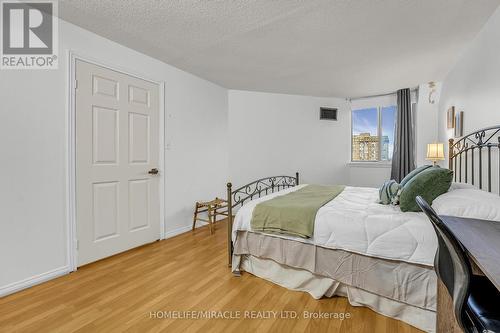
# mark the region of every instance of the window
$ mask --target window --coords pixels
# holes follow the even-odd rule
[[[396,116],[396,106],[373,107],[352,110],[352,151],[351,160],[356,162],[361,161],[370,161],[374,162],[385,161],[390,161],[392,158],[394,146],[395,118]]]

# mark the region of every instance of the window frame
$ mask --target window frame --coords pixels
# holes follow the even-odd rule
[[[383,104],[373,103],[376,105],[355,108],[354,110],[351,106],[350,119],[351,117],[350,137],[350,164],[367,165],[389,166],[392,165],[392,157],[388,160],[381,160],[382,144],[382,109],[389,107],[396,107],[396,113],[395,118],[397,115],[397,105],[392,103]],[[369,108],[377,109],[377,127],[378,145],[377,160],[353,160],[353,112],[364,109],[371,109]]]

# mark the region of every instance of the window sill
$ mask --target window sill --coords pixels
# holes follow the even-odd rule
[[[346,164],[350,167],[354,167],[373,168],[390,168],[392,167],[392,163],[390,162],[355,162],[351,161]]]

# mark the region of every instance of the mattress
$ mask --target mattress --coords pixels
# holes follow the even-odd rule
[[[313,237],[308,239],[284,235],[276,236],[283,238],[331,249],[338,249],[377,258],[400,261],[432,267],[437,247],[437,239],[431,224],[423,213],[403,212],[396,206],[378,204],[378,189],[347,186],[342,193],[319,209],[315,217]],[[232,239],[235,243],[238,231],[251,231],[251,220],[253,210],[258,203],[295,191],[307,185],[300,185],[295,187],[283,190],[249,202],[239,209],[234,219]]]

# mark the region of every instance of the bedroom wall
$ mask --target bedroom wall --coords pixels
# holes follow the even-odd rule
[[[352,102],[352,107],[344,98],[327,98],[233,90],[229,90],[229,180],[236,186],[245,184],[253,180],[270,175],[279,174],[293,175],[298,170],[301,174],[301,182],[331,184],[337,183],[358,186],[378,187],[386,180],[390,178],[391,164],[358,163],[350,163],[350,147],[351,107],[359,108],[377,105],[392,105],[396,103],[395,96],[357,100]],[[428,163],[425,159],[427,143],[434,142],[437,137],[437,104],[428,103],[428,85],[420,85],[416,121],[416,153],[417,165]],[[318,112],[321,106],[339,107],[339,121],[320,121]],[[436,98],[439,98],[439,83]]]
[[[419,89],[418,102],[415,117],[415,139],[416,167],[433,163],[430,161],[426,160],[427,150],[427,144],[437,142],[438,140],[438,127],[439,105],[440,95],[442,84],[441,82],[437,82],[435,87],[436,91],[434,95],[435,103],[433,104],[429,102],[429,97],[430,89],[428,84],[420,84]]]
[[[446,124],[446,115],[448,107],[455,106],[456,111],[464,111],[464,134],[486,127],[500,124],[500,63],[499,59],[500,51],[500,7],[494,13],[449,73],[443,82],[441,97],[439,107],[439,140],[444,143],[453,136],[453,130],[448,130]]]
[[[321,98],[317,97],[229,90],[229,178],[235,186],[240,185],[261,177],[280,174],[294,175],[296,171],[300,171],[302,183],[345,184],[349,182],[346,164],[349,158],[350,117],[347,102],[339,98]],[[320,106],[335,107],[339,108],[338,121],[319,120],[319,110]]]
[[[18,71],[0,71],[0,150],[2,154],[2,163],[0,201],[0,296],[17,289],[67,272],[66,241],[66,129],[67,67],[65,52],[68,48],[80,55],[135,72],[155,80],[166,82],[166,141],[170,149],[166,151],[166,216],[165,221],[167,236],[189,230],[194,202],[223,194],[228,171],[227,142],[227,90],[211,83],[65,22],[60,21],[60,61],[58,70]]]
[[[464,135],[479,129],[496,125],[500,125],[500,63],[499,59],[500,49],[500,7],[494,13],[459,60],[448,74],[443,84],[439,109],[439,140],[446,143],[453,135],[453,129],[448,130],[446,118],[448,107],[455,106],[456,112],[464,111]],[[500,194],[500,186],[497,172],[492,172],[492,191]],[[487,175],[487,154],[483,154],[483,175]],[[498,154],[492,153],[492,166],[498,165]],[[479,177],[477,166],[476,169],[476,182]],[[447,167],[447,160],[440,164]],[[484,183],[487,178],[483,178]],[[477,153],[475,157],[477,161]]]

